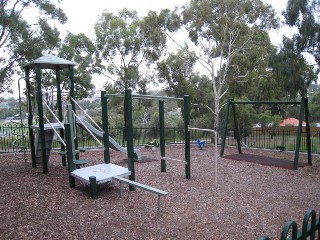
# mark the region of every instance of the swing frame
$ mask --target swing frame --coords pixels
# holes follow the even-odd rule
[[[298,162],[301,144],[302,129],[303,117],[306,123],[307,147],[308,161],[308,165],[312,165],[311,148],[311,137],[310,130],[309,117],[308,98],[302,98],[301,101],[236,101],[235,102],[233,98],[229,98],[227,101],[223,127],[222,132],[221,147],[220,154],[221,158],[224,154],[224,151],[227,133],[228,122],[230,107],[232,110],[235,129],[235,134],[237,145],[239,155],[242,154],[241,144],[236,113],[236,105],[245,104],[257,105],[264,104],[272,105],[276,104],[291,105],[300,105],[299,122],[297,134],[296,144],[294,158],[294,164],[293,169],[296,170],[298,169]]]

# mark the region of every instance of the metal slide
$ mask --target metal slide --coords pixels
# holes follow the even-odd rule
[[[81,121],[77,121],[77,124],[85,130],[88,129],[96,136],[100,138],[104,137],[103,136],[103,132],[99,130],[83,118],[81,118]],[[122,146],[116,142],[113,138],[109,136],[109,146],[113,149],[120,152],[127,153],[127,148]],[[140,149],[134,149],[134,152],[137,158],[137,160],[141,160],[141,153]],[[85,127],[83,126],[84,124],[85,126]]]

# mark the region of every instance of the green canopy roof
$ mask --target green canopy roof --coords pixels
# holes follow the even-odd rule
[[[76,66],[77,64],[77,63],[61,58],[55,56],[49,55],[44,55],[23,66],[24,68],[28,67],[32,69],[34,69],[36,65],[40,65],[40,69],[54,69],[57,67],[55,66],[60,66],[60,69],[67,68],[70,66]]]

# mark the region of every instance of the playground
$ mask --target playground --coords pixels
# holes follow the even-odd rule
[[[305,211],[310,208],[318,210],[320,206],[318,185],[320,165],[319,156],[315,155],[311,161],[311,143],[307,99],[293,103],[300,105],[300,112],[295,151],[257,150],[242,148],[240,134],[236,131],[237,148],[225,146],[229,108],[233,111],[235,129],[238,129],[235,108],[235,104],[261,104],[261,102],[236,102],[229,98],[219,149],[216,130],[198,128],[190,123],[190,98],[187,94],[181,98],[134,94],[129,88],[122,94],[111,94],[101,91],[101,104],[102,126],[96,123],[75,100],[75,82],[73,76],[74,62],[52,56],[43,56],[24,66],[28,101],[28,132],[30,144],[30,151],[23,150],[13,155],[0,155],[1,167],[1,186],[2,192],[0,212],[0,239],[256,239],[260,236],[265,235],[278,238],[284,223],[291,219],[299,222]],[[159,138],[149,142],[142,146],[135,146],[133,140],[132,99],[149,99],[157,101],[159,105]],[[183,104],[184,130],[184,144],[167,144],[165,137],[165,123],[164,112],[165,101],[179,101]],[[108,110],[108,102],[110,98],[122,98],[124,102],[124,123],[126,146],[119,144],[109,135]],[[50,103],[43,98],[41,69],[56,70],[56,109],[50,107]],[[102,150],[92,150],[81,148],[78,143],[77,127],[84,129],[98,142]],[[62,92],[60,88],[60,69],[68,69],[70,82],[69,103],[62,103]],[[303,115],[307,123],[307,144],[308,154],[300,154]],[[206,132],[212,136],[212,142],[193,139],[191,145],[191,131]],[[35,70],[35,76],[37,93],[36,104],[32,104],[30,77],[30,70]],[[60,143],[60,148],[52,149],[54,135]],[[54,121],[48,119],[49,112]],[[24,155],[19,159],[18,154]]]
[[[141,147],[143,159],[135,162],[135,171],[136,181],[167,191],[168,195],[161,198],[161,214],[157,214],[157,195],[138,188],[134,191],[130,191],[127,185],[123,186],[122,198],[120,198],[120,185],[118,181],[101,184],[98,189],[99,195],[97,199],[89,198],[90,188],[88,184],[78,180],[75,188],[69,188],[67,167],[61,165],[61,156],[53,151],[48,162],[49,174],[43,174],[41,166],[32,169],[30,155],[26,167],[23,160],[18,160],[12,155],[0,155],[1,167],[0,183],[2,191],[0,202],[0,239],[7,239],[256,239],[260,236],[267,235],[273,239],[279,239],[282,227],[289,219],[293,219],[301,226],[303,215],[308,208],[313,208],[318,212],[320,208],[320,192],[319,188],[320,170],[320,156],[313,155],[313,166],[299,167],[297,171],[282,168],[262,165],[258,163],[219,158],[218,167],[217,186],[215,180],[214,146],[208,144],[201,150],[195,145],[191,145],[191,180],[185,179],[184,162],[167,161],[167,172],[161,172],[160,148],[153,150]],[[285,152],[242,149],[242,153],[289,159],[293,159],[293,153]],[[88,151],[80,154],[81,158],[91,159],[88,165],[103,163],[103,151]],[[184,145],[167,145],[166,150],[167,156],[179,159],[184,158]],[[111,163],[127,167],[127,155],[118,151],[110,150]],[[225,155],[237,154],[237,149],[226,147]],[[299,163],[308,163],[307,155],[300,154]]]

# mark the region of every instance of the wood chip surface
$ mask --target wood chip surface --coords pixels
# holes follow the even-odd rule
[[[36,168],[31,168],[30,155],[26,165],[23,160],[17,160],[15,155],[0,155],[0,183],[1,187],[0,208],[0,239],[172,239],[238,239],[257,239],[264,234],[274,239],[279,239],[283,225],[290,219],[296,220],[300,229],[306,209],[311,208],[316,209],[318,217],[320,210],[320,157],[313,154],[313,165],[295,170],[291,170],[219,158],[217,173],[218,184],[215,183],[214,147],[207,144],[203,151],[194,146],[191,147],[191,180],[185,179],[185,163],[167,160],[167,172],[161,172],[160,163],[160,151],[141,148],[143,160],[135,163],[135,181],[169,192],[167,196],[161,198],[161,214],[157,215],[157,195],[137,188],[136,191],[129,191],[128,185],[123,187],[123,197],[120,198],[119,182],[115,181],[99,185],[97,199],[89,198],[89,185],[80,181],[76,181],[76,188],[69,188],[67,168],[61,165],[61,156],[52,152],[48,165],[49,173],[43,174],[41,165]],[[171,158],[184,160],[184,145],[167,145],[166,156]],[[103,163],[103,151],[89,151],[81,154],[81,158],[90,159],[89,165]],[[250,150],[244,152],[260,155],[266,155],[293,160],[293,154],[286,152]],[[111,150],[111,162],[127,168],[126,154]],[[235,148],[227,148],[224,155],[237,153]],[[299,161],[307,162],[305,154],[300,154]]]

